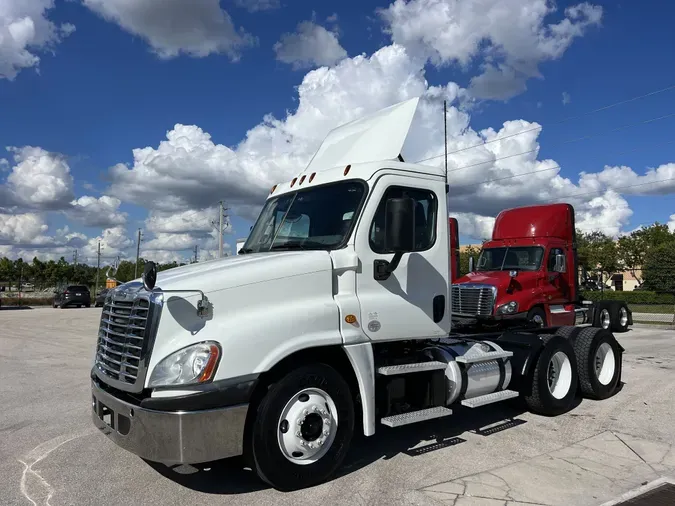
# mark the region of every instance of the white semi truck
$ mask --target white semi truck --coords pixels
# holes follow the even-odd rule
[[[464,336],[451,333],[451,289],[446,172],[442,169],[404,162],[400,153],[419,101],[413,98],[331,131],[305,170],[292,180],[274,186],[240,254],[158,273],[150,262],[141,279],[120,286],[108,294],[102,313],[91,379],[93,421],[113,442],[147,460],[168,464],[197,464],[242,455],[262,480],[281,490],[303,488],[327,480],[339,468],[357,431],[369,437],[382,429],[447,417],[442,423],[452,423],[453,410],[457,412],[520,397],[532,412],[552,416],[571,410],[577,393],[600,400],[615,394],[621,379],[623,349],[609,330],[582,326],[540,328],[532,333],[520,331]]]

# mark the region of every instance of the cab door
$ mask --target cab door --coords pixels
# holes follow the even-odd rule
[[[567,255],[564,247],[555,245],[550,248],[547,256],[546,277],[543,282],[542,291],[550,313],[550,320],[549,325],[569,325],[570,315],[574,315],[573,311],[565,310],[565,305],[569,304],[571,291],[568,281],[567,270]],[[562,264],[558,266],[559,270],[556,270],[556,256],[561,254],[564,260]]]
[[[450,279],[448,223],[443,200],[446,198],[444,184],[436,180],[390,174],[381,176],[373,187],[359,224],[354,241],[360,264],[360,269],[357,275],[357,296],[360,304],[361,318],[360,322],[366,335],[373,340],[384,340],[446,336],[450,329],[449,293]],[[415,251],[404,254],[397,268],[387,279],[377,279],[375,262],[384,260],[391,261],[394,255],[384,248],[384,222],[386,201],[391,198],[410,197],[415,201]]]

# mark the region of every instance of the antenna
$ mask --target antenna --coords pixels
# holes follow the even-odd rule
[[[448,156],[447,133],[447,103],[445,99],[443,103],[444,109],[444,141],[445,145],[444,160],[445,175],[446,189],[446,194],[450,193],[449,192],[448,173]]]

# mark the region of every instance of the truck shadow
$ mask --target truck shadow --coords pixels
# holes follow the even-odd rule
[[[453,406],[454,414],[448,417],[397,428],[389,428],[379,424],[376,435],[367,438],[361,435],[355,436],[349,453],[344,463],[332,479],[338,479],[364,468],[379,460],[389,460],[401,454],[414,458],[432,452],[460,445],[467,440],[461,436],[469,434],[487,438],[496,433],[515,428],[528,422],[518,417],[528,410],[520,399],[513,400],[474,410],[460,406]],[[268,485],[260,481],[252,471],[245,468],[242,458],[235,458],[194,466],[178,466],[170,467],[146,461],[158,473],[180,485],[193,490],[209,494],[232,495],[248,493],[268,489]],[[582,401],[579,397],[575,402],[573,409]]]

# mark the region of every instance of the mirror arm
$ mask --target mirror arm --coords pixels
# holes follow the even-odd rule
[[[398,266],[403,255],[403,252],[396,252],[393,257],[391,262],[387,261],[388,260],[376,259],[374,262],[374,278],[379,281],[383,281],[389,278]]]
[[[197,304],[197,313],[199,317],[206,317],[207,315],[210,304],[209,298],[205,295],[203,291],[195,289],[177,290],[164,290],[160,288],[156,288],[154,291],[162,293],[200,293],[201,297]]]

